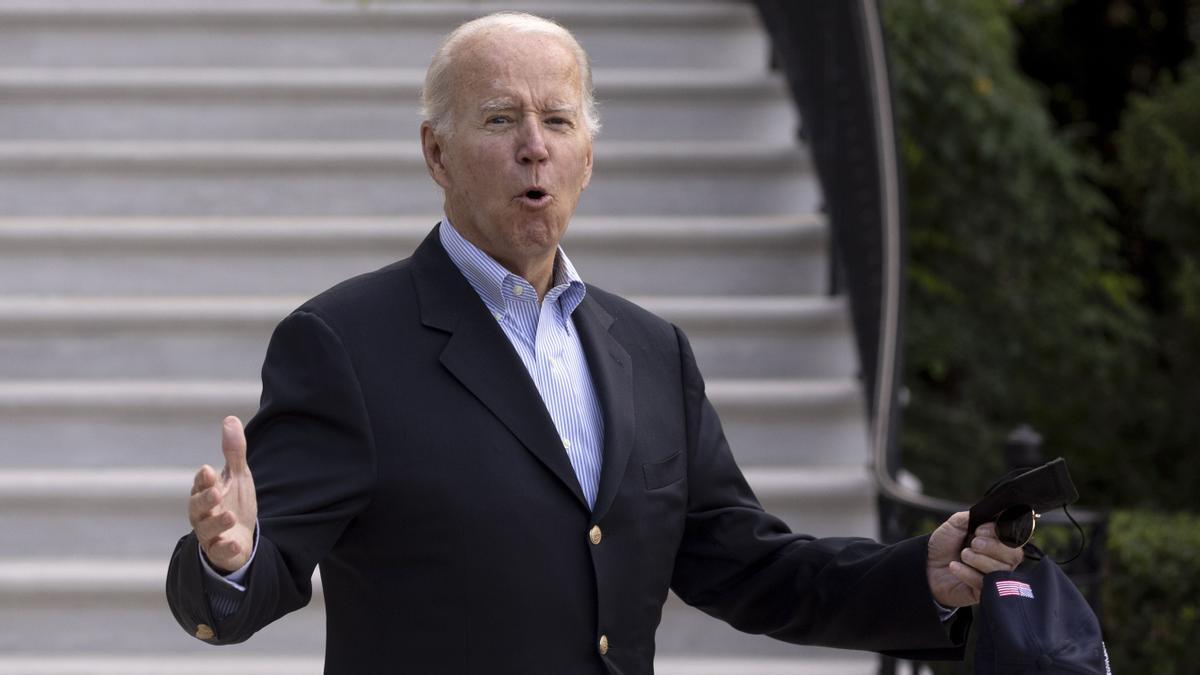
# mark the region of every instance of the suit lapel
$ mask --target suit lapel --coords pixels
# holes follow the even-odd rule
[[[412,268],[424,325],[451,334],[439,358],[446,369],[516,436],[518,440],[550,470],[578,500],[586,510],[587,504],[553,422],[534,384],[514,348],[478,296],[445,252],[435,228],[413,255]]]
[[[593,516],[594,521],[600,521],[610,507],[615,497],[632,451],[635,428],[635,416],[633,404],[633,363],[628,353],[609,331],[614,320],[589,293],[573,315],[603,414],[604,434],[602,469]]]

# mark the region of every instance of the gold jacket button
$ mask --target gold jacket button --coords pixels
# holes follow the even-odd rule
[[[602,532],[598,525],[594,525],[590,530],[588,535],[590,541],[593,545],[597,545],[601,543],[602,537]]]
[[[195,637],[205,641],[210,640],[214,637],[214,633],[212,629],[209,625],[201,623],[196,626]]]
[[[602,655],[606,655],[608,651],[609,647],[609,643],[608,639],[606,635],[601,635],[599,641],[599,653]]]

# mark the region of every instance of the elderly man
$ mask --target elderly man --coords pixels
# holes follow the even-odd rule
[[[410,258],[345,282],[305,303],[277,326],[266,355],[261,408],[244,432],[236,417],[224,420],[224,472],[205,466],[197,473],[188,510],[194,530],[180,541],[171,562],[166,595],[184,630],[214,644],[241,642],[275,619],[309,602],[312,570],[321,565],[327,616],[326,673],[647,674],[653,670],[654,636],[668,591],[739,629],[798,643],[954,657],[970,615],[950,610],[977,602],[982,573],[1014,567],[1022,554],[999,543],[986,525],[960,557],[966,519],[959,513],[930,536],[885,546],[863,539],[819,539],[795,534],[762,510],[731,456],[686,338],[674,326],[611,294],[585,285],[558,244],[591,174],[597,123],[587,57],[568,31],[530,15],[498,14],[464,24],[446,39],[427,72],[421,140],[430,175],[444,192],[445,217]]]

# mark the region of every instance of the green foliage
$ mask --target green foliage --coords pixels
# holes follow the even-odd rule
[[[898,0],[882,4],[889,41],[900,148],[908,180],[909,276],[905,383],[911,394],[901,441],[905,465],[923,480],[929,493],[971,502],[1003,468],[999,447],[1010,428],[1027,421],[1045,435],[1048,455],[1066,455],[1086,505],[1194,510],[1200,487],[1200,464],[1193,457],[1200,442],[1200,128],[1200,61],[1130,101],[1105,167],[1077,147],[1046,113],[1046,94],[1021,73],[1014,60],[1013,11],[1027,24],[1046,15],[1067,26],[1057,8],[1082,4],[1042,0],[1017,7],[1001,0]],[[1194,645],[1200,643],[1200,516],[1128,511],[1115,514],[1110,531],[1102,617],[1115,672],[1200,673]],[[1072,555],[1075,541],[1069,530],[1040,527],[1035,540],[1059,557]],[[1095,107],[1067,116],[1068,124],[1096,122]]]
[[[1142,205],[1142,214],[1148,233],[1181,247],[1180,257],[1195,258],[1200,251],[1200,110],[1200,60],[1184,67],[1183,76],[1178,82],[1167,82],[1153,97],[1139,97],[1134,100],[1122,126],[1118,142],[1124,186]],[[1197,289],[1185,289],[1179,299],[1185,312],[1196,298]],[[1192,305],[1189,318],[1200,318]]]
[[[900,144],[908,184],[909,288],[905,383],[911,393],[902,439],[905,465],[925,482],[927,492],[971,502],[1003,468],[1000,448],[1004,435],[1019,423],[1029,422],[1046,437],[1048,454],[1067,456],[1083,493],[1093,502],[1117,497],[1120,483],[1136,464],[1126,451],[1139,426],[1130,399],[1138,399],[1139,371],[1150,356],[1150,338],[1137,280],[1124,270],[1117,256],[1117,239],[1104,222],[1112,206],[1089,177],[1095,170],[1053,127],[1037,88],[1017,70],[1007,4],[998,0],[907,0],[883,3],[895,92]]]
[[[1154,96],[1135,99],[1117,136],[1121,185],[1129,203],[1138,205],[1134,217],[1153,253],[1157,285],[1155,328],[1159,355],[1161,391],[1153,425],[1155,442],[1143,459],[1161,475],[1159,491],[1189,495],[1192,505],[1200,480],[1200,464],[1191,460],[1200,432],[1200,338],[1200,61],[1184,68],[1179,82],[1166,82]]]
[[[1166,515],[1148,512],[1119,512],[1114,515],[1110,527],[1107,570],[1103,603],[1103,621],[1113,672],[1147,673],[1179,675],[1200,673],[1195,645],[1200,644],[1200,517],[1193,514]]]

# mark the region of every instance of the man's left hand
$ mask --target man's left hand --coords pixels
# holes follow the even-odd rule
[[[968,549],[960,549],[965,537],[969,519],[966,511],[956,513],[937,528],[931,536],[928,544],[927,579],[934,598],[942,606],[953,608],[976,604],[980,601],[983,576],[988,573],[1004,570],[1013,570],[1025,558],[1022,550],[1009,547],[996,539],[994,523],[987,523],[978,527]]]

